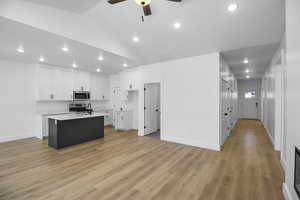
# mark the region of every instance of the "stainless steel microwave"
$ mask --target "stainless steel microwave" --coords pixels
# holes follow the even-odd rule
[[[86,100],[90,100],[90,92],[88,91],[73,91],[73,100],[76,101],[82,100],[82,101]]]

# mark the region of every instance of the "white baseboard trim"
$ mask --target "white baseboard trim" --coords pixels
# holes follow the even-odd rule
[[[283,186],[282,191],[283,189],[283,195],[285,200],[293,200],[292,197],[291,192],[290,192],[288,187],[286,183],[284,183]]]
[[[283,169],[286,174],[287,165],[286,161],[285,161],[282,159],[280,159],[280,162]]]
[[[268,131],[267,134],[269,137],[273,147],[275,147],[274,144],[274,140],[269,133]]]
[[[187,145],[196,147],[203,148],[216,151],[220,151],[220,146],[218,145],[205,144],[200,142],[196,140],[188,140],[180,138],[168,137],[162,137],[161,140],[171,142]]]
[[[269,138],[274,149],[275,150],[274,138],[272,138],[268,129],[264,124],[263,122],[263,124]]]
[[[0,143],[8,142],[22,139],[31,138],[35,137],[36,136],[28,135],[22,135],[24,136],[19,136],[5,137],[0,137]]]

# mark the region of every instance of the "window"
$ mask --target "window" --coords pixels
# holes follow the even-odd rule
[[[256,96],[256,92],[254,91],[248,91],[250,92],[246,92],[244,96],[245,96],[245,99],[249,99],[257,97]]]

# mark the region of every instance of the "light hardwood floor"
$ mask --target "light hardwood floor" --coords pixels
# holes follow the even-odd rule
[[[237,124],[231,136],[224,146],[222,153],[173,143],[162,142],[150,137],[138,137],[135,132],[115,132],[110,128],[106,128],[105,139],[98,140],[57,151],[48,147],[46,142],[42,143],[36,139],[28,139],[0,144],[0,200],[12,199],[75,200],[83,199],[88,200],[115,200],[119,199],[134,200],[160,199],[167,200],[283,200],[281,189],[283,178],[279,160],[270,143],[261,123],[253,120],[241,120]]]

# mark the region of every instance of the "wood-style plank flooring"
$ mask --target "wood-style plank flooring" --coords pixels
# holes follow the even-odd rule
[[[110,128],[106,128],[105,138],[57,151],[47,146],[46,141],[42,143],[37,139],[28,139],[0,144],[0,200],[14,199],[69,200],[146,200],[150,199],[165,200],[283,200],[281,189],[283,177],[278,156],[272,148],[271,144],[261,123],[253,120],[240,120],[225,145],[222,152],[218,152],[172,143],[162,142],[155,138],[147,137],[138,137],[134,131],[128,132],[116,132]],[[201,128],[197,131],[208,131]]]

